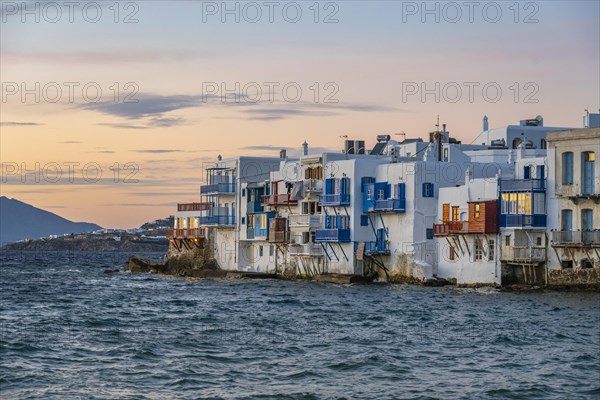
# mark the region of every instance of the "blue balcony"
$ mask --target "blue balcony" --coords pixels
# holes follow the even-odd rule
[[[264,207],[261,201],[251,201],[247,203],[247,213],[249,214],[262,213],[264,212]]]
[[[217,183],[206,185],[200,186],[200,194],[235,194],[235,183],[227,182],[229,183]]]
[[[268,228],[249,227],[248,229],[247,227],[247,236],[246,234],[247,239],[261,239],[266,240],[266,239],[268,235]]]
[[[363,211],[368,213],[369,212],[385,212],[398,213],[405,212],[405,199],[387,199],[385,200],[378,200],[368,201],[364,203]]]
[[[382,241],[376,242],[377,241],[373,241],[371,242],[365,242],[364,254],[369,255],[389,255],[390,253],[389,245],[386,241]]]
[[[315,241],[320,242],[328,242],[345,243],[350,242],[350,229],[323,229],[316,231]]]
[[[319,202],[321,206],[350,206],[350,193],[346,194],[327,194],[319,196]]]
[[[219,225],[230,226],[235,225],[235,216],[231,215],[215,215],[211,216],[200,216],[200,225]]]
[[[517,228],[546,228],[546,215],[544,214],[527,215],[521,214],[500,214],[500,227]]]
[[[502,180],[502,178],[499,182],[499,187],[501,192],[531,191],[540,191],[546,189],[545,184],[545,180],[541,179],[512,179]]]

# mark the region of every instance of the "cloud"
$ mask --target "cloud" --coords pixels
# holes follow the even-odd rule
[[[150,128],[146,126],[135,125],[123,123],[99,123],[96,125],[105,126],[110,128],[119,129],[125,129],[142,130]]]
[[[77,144],[81,143],[81,141],[77,141],[72,140],[68,141],[64,141],[59,143],[66,144]]]
[[[160,154],[167,153],[171,153],[182,152],[182,150],[164,149],[147,149],[143,150],[131,150],[132,152],[145,153]]]
[[[0,126],[39,126],[44,125],[44,124],[33,122],[19,122],[11,121],[7,121],[5,122],[0,122]]]
[[[78,106],[81,109],[99,112],[105,114],[124,118],[132,120],[137,120],[149,117],[154,117],[153,120],[159,123],[164,120],[163,114],[178,110],[196,106],[202,104],[202,96],[176,95],[170,96],[148,95],[135,95],[136,102],[127,102],[119,103],[108,101],[82,104]],[[174,119],[167,119],[166,120],[173,121]]]

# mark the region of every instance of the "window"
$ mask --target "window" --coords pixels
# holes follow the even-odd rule
[[[488,261],[492,261],[494,260],[495,252],[495,241],[493,240],[489,240],[488,259]]]
[[[456,257],[455,248],[452,246],[450,246],[449,249],[449,259],[450,261],[454,261]]]
[[[242,197],[245,197],[246,193],[246,190],[244,189],[242,189]]]
[[[565,209],[561,211],[561,230],[564,231],[572,231],[572,210],[568,209]]]
[[[429,239],[433,239],[433,228],[427,228],[426,231],[426,238]]]
[[[263,246],[261,246],[263,245],[259,246],[259,256],[262,257],[263,255]]]
[[[265,214],[261,214],[260,219],[260,228],[263,229],[267,228],[267,215]]]
[[[274,254],[274,247],[275,246],[271,245],[269,247],[269,255],[272,257]]]
[[[479,219],[480,217],[480,203],[476,203],[474,206],[474,217],[475,219]]]
[[[442,221],[443,223],[447,223],[449,222],[450,214],[450,205],[449,203],[445,203],[443,204],[442,215]]]
[[[541,139],[540,144],[540,149],[547,149],[547,143],[545,139]]]
[[[245,217],[242,217],[241,220],[241,224],[244,225],[245,225]]]
[[[474,245],[474,253],[475,261],[479,261],[482,260],[483,256],[483,247],[480,239],[476,239]]]
[[[377,200],[384,200],[385,198],[385,190],[381,189],[380,188],[377,192]]]
[[[368,189],[367,192],[367,200],[372,200],[372,194],[371,189]]]
[[[361,215],[361,221],[360,219],[361,226],[368,226],[369,224],[369,219],[367,215]]]
[[[506,235],[505,238],[505,244],[506,246],[510,246],[510,240],[511,236],[510,235]]]
[[[529,166],[524,166],[524,179],[526,180],[531,179],[531,167]]]
[[[574,171],[573,162],[573,152],[563,152],[562,155],[562,185],[573,185],[573,169]]]
[[[536,240],[536,244],[537,246],[541,246],[542,244],[542,237],[537,237]]]
[[[434,187],[433,183],[423,183],[422,190],[422,196],[425,197],[434,197]]]
[[[581,181],[583,194],[591,194],[595,193],[595,153],[590,151],[582,152],[582,158],[581,173],[582,177]]]
[[[443,158],[446,163],[448,160],[449,153],[448,148],[444,148],[443,157]]]
[[[454,222],[458,222],[459,220],[459,206],[453,206],[452,209],[452,221]]]

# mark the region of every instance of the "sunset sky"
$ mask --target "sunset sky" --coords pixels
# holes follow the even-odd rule
[[[341,134],[373,144],[377,134],[406,132],[407,137],[424,137],[435,128],[437,114],[453,135],[469,144],[481,129],[483,115],[487,114],[492,128],[542,114],[545,125],[581,127],[584,108],[596,113],[600,105],[600,1],[587,1],[498,2],[477,2],[471,11],[463,3],[427,2],[432,13],[424,13],[422,2],[383,1],[275,2],[272,10],[262,2],[227,2],[228,10],[239,10],[239,15],[225,13],[223,2],[161,1],[77,3],[72,10],[63,2],[28,2],[23,10],[20,2],[2,2],[0,75],[2,80],[1,127],[2,195],[15,198],[77,221],[95,222],[102,226],[128,228],[174,213],[175,203],[198,201],[203,164],[216,160],[217,155],[278,155],[279,149],[288,148],[288,154],[295,155],[305,139],[312,150],[342,149]],[[431,91],[423,98],[413,90],[423,84]],[[222,84],[230,91],[223,102]],[[30,171],[22,182],[22,166]],[[36,183],[35,170],[44,172]],[[243,94],[235,99],[236,85]],[[63,175],[55,174],[59,165]]]

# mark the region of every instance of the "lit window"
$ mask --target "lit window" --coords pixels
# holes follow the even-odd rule
[[[479,219],[480,217],[480,204],[478,203],[476,203],[474,207],[474,215],[475,219]]]

